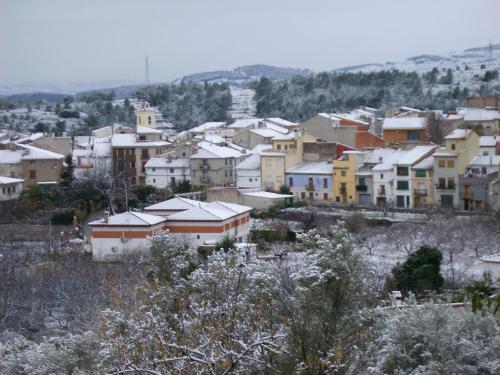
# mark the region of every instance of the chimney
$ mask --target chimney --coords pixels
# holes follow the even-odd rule
[[[107,223],[105,224],[109,223],[109,211],[104,211],[104,223]]]

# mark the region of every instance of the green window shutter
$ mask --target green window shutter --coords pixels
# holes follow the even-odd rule
[[[415,173],[415,176],[418,177],[425,178],[426,176],[426,171],[424,170],[417,169]]]
[[[397,181],[397,190],[407,190],[409,189],[409,185],[408,181]]]

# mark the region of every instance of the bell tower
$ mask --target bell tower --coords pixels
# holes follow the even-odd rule
[[[157,127],[155,114],[156,116],[155,110],[151,108],[149,103],[147,102],[142,102],[141,106],[136,112],[136,126],[142,126],[146,127],[155,128]]]

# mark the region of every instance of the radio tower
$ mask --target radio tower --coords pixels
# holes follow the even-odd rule
[[[145,61],[145,83],[148,84],[150,83],[150,77],[149,62],[148,57],[146,54]]]

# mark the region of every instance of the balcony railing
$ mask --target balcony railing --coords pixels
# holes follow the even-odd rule
[[[356,185],[356,191],[365,192],[367,191],[368,186],[366,185]]]
[[[347,189],[345,188],[340,188],[339,190],[341,195],[346,195],[347,193]]]
[[[377,195],[380,196],[384,196],[386,195],[386,191],[382,189],[380,189],[377,191]]]
[[[204,163],[200,163],[199,165],[200,169],[209,169],[209,165]]]
[[[306,191],[315,191],[314,185],[306,185],[305,188]]]
[[[455,190],[456,185],[454,184],[450,184],[446,185],[442,184],[438,184],[437,186],[436,184],[436,189],[441,190]]]
[[[428,194],[428,193],[427,189],[420,189],[416,188],[418,189],[414,189],[414,195],[417,196],[427,196]]]

